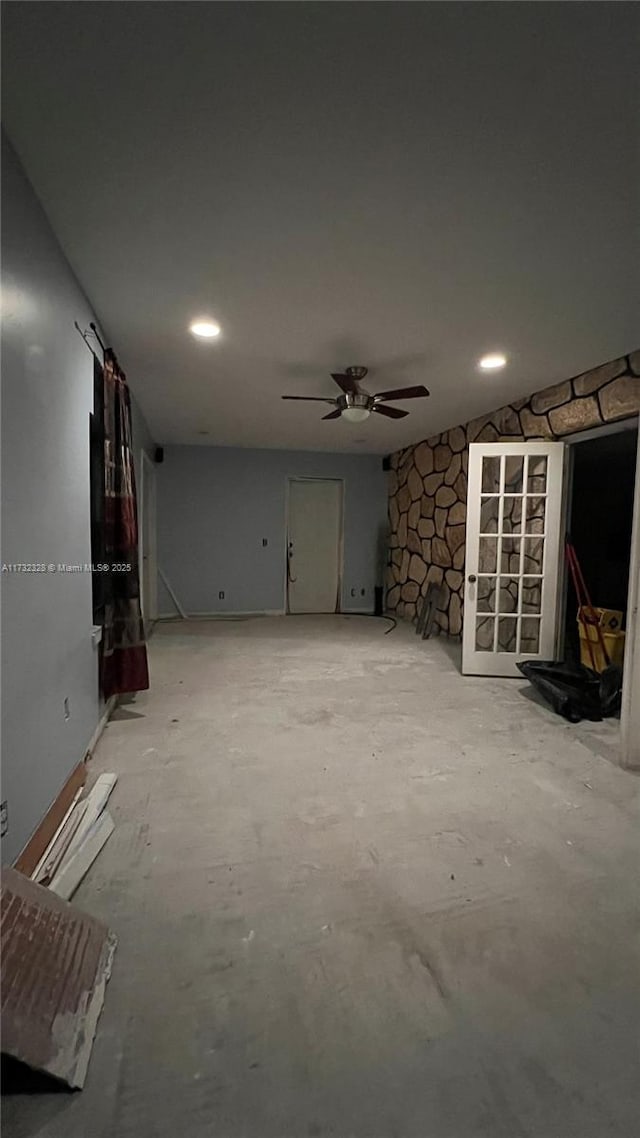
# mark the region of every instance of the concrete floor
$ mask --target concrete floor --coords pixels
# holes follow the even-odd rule
[[[118,931],[119,947],[84,1092],[4,1098],[4,1133],[14,1138],[464,1138],[632,1138],[640,1118],[638,916],[638,781],[580,742],[574,728],[523,696],[522,682],[462,678],[442,641],[419,643],[406,625],[385,636],[381,620],[331,617],[258,619],[160,627],[151,641],[152,691],[121,710],[104,734],[91,767],[120,774],[111,805],[117,829],[74,900]]]

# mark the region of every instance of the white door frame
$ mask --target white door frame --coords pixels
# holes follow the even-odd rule
[[[628,430],[638,430],[638,446],[636,462],[634,506],[630,554],[628,594],[626,616],[626,630],[621,715],[621,744],[620,761],[622,766],[631,769],[640,769],[640,497],[640,423],[637,417],[570,435],[565,440],[568,446],[567,476],[565,486],[563,508],[563,532],[566,533],[573,491],[573,471],[574,445],[607,435],[621,433]],[[557,612],[557,658],[562,658],[564,647],[564,636],[567,584],[567,570],[565,558],[560,557],[559,592],[561,600]]]
[[[634,507],[630,556],[624,665],[621,716],[621,766],[631,769],[640,769],[640,618],[639,614],[640,598],[640,434],[639,430],[636,464]]]
[[[567,534],[572,510],[575,455],[575,445],[610,435],[623,433],[629,430],[640,430],[639,418],[635,417],[610,424],[604,424],[598,427],[566,436],[563,440],[567,445],[564,478],[561,531],[563,542]],[[555,658],[559,660],[564,658],[566,632],[566,614],[568,575],[568,566],[562,549],[559,563],[558,586],[557,627]],[[631,603],[628,604],[627,613],[631,613]],[[631,586],[631,563],[630,565],[630,588]]]
[[[141,448],[140,475],[141,484],[140,488],[138,530],[140,595],[142,612],[146,630],[149,624],[157,619],[157,518],[156,495],[156,472],[155,467],[145,450]],[[146,549],[145,545],[145,527],[147,522],[145,511],[150,511],[150,540]],[[145,576],[144,563],[148,559],[150,587],[148,598],[145,592]]]
[[[285,492],[285,534],[284,557],[284,611],[286,615],[296,615],[290,614],[288,589],[289,579],[289,561],[288,557],[289,533],[290,487],[292,482],[335,482],[340,484],[340,508],[338,554],[338,604],[337,613],[342,612],[342,597],[344,566],[344,518],[345,484],[344,478],[338,478],[315,476],[288,475],[286,479]]]

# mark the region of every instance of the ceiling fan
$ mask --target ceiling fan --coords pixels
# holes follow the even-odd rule
[[[341,417],[350,422],[363,422],[372,412],[396,419],[406,417],[410,412],[386,405],[388,400],[397,399],[401,400],[426,397],[430,394],[427,388],[421,385],[396,389],[372,395],[361,389],[360,382],[367,375],[368,369],[362,366],[350,366],[342,373],[332,373],[332,378],[341,390],[341,394],[337,398],[282,395],[283,400],[310,401],[317,401],[331,404],[335,409],[323,417],[324,420],[337,419]]]

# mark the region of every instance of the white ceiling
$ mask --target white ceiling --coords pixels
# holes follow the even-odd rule
[[[158,442],[387,452],[637,347],[640,342],[637,225],[638,4],[222,3],[13,3],[4,3],[4,116],[7,129],[74,268],[116,349]],[[425,382],[433,397],[404,405],[412,414],[403,421],[321,422],[322,405],[281,403],[280,393],[336,395],[329,372],[350,364],[370,365],[372,390]],[[185,331],[192,316],[212,314],[224,328],[219,342],[197,343]],[[479,354],[504,348],[511,360],[503,374],[480,377],[474,366]]]

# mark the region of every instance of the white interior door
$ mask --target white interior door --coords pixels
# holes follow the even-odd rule
[[[528,659],[553,659],[555,647],[562,506],[564,444],[543,442],[472,443],[469,456],[463,642],[463,670],[464,674],[520,676],[516,663]]]
[[[154,465],[145,452],[141,450],[141,477],[139,521],[139,563],[141,598],[141,606],[145,629],[157,616],[157,566],[156,543],[156,473]]]
[[[339,611],[341,566],[342,522],[342,483],[337,480],[290,479],[289,486],[287,563],[288,561],[288,612],[293,613],[331,613]]]

